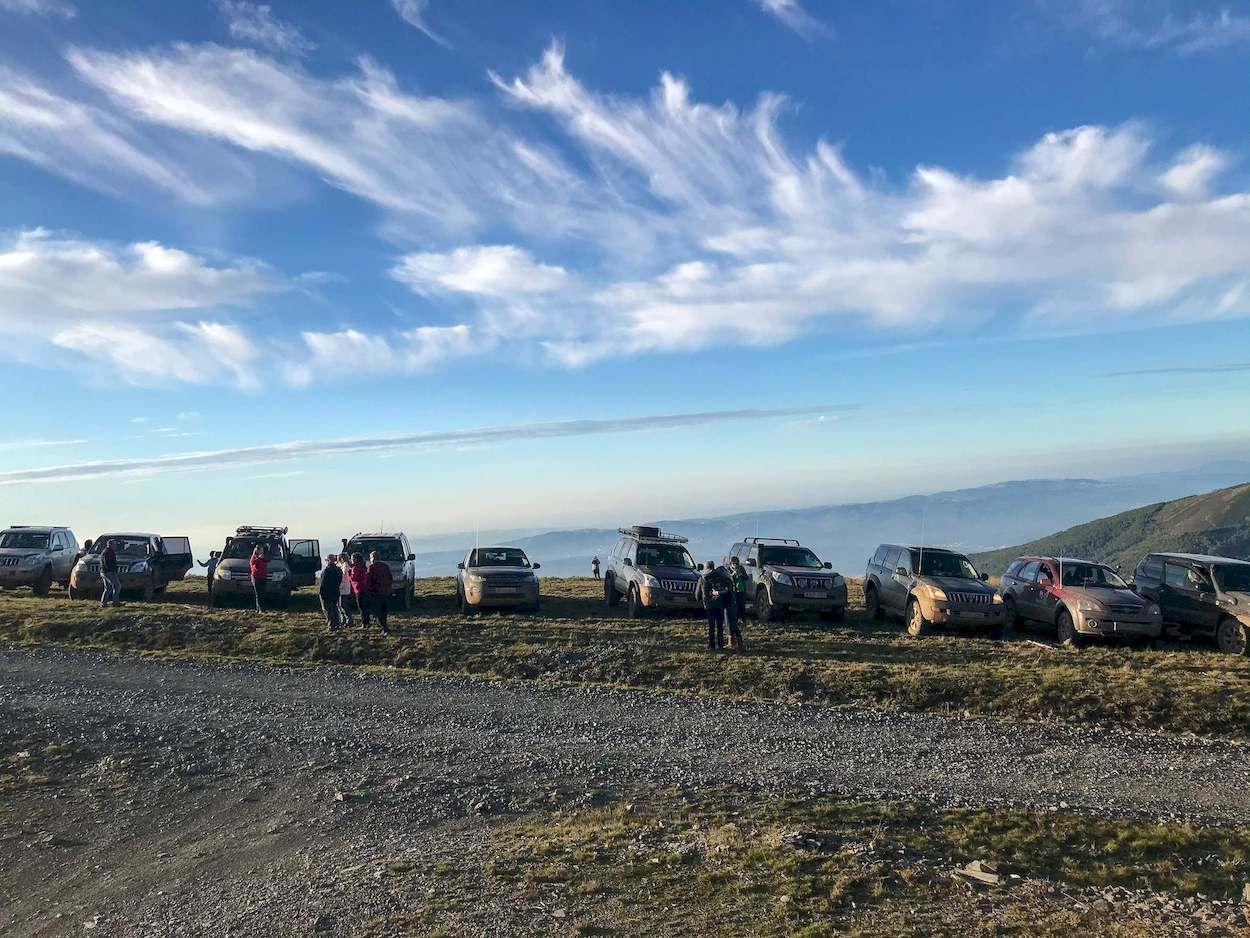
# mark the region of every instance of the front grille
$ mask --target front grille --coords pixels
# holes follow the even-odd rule
[[[17,566],[20,561],[20,557],[0,557],[0,566]]]
[[[1137,616],[1144,614],[1144,607],[1137,604],[1110,604],[1108,608],[1111,614],[1122,616]]]
[[[834,588],[832,579],[824,578],[794,577],[795,586],[800,589],[827,590]]]
[[[676,592],[693,593],[697,584],[692,580],[664,579],[659,581],[662,588],[671,592]]]
[[[960,605],[988,605],[992,603],[992,595],[987,593],[974,592],[953,592],[948,594],[949,601],[953,604]]]
[[[522,573],[518,574],[495,574],[493,573],[483,577],[484,585],[489,586],[511,586],[520,585],[530,580],[530,575]]]

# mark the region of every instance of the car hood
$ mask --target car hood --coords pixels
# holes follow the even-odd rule
[[[1242,618],[1250,617],[1250,593],[1243,591],[1233,591],[1224,593],[1225,596],[1236,600],[1236,604],[1233,608],[1238,616]]]
[[[700,577],[699,573],[688,568],[664,566],[637,566],[638,570],[660,579],[673,579],[697,581]]]
[[[504,565],[502,566],[481,566],[467,567],[465,572],[480,575],[503,574],[501,573],[523,575],[536,575],[536,572],[530,568],[525,568]]]
[[[950,591],[968,593],[978,593],[993,594],[997,591],[987,582],[958,577],[919,576],[917,580],[940,588],[944,591]]]
[[[1133,591],[1128,589],[1103,589],[1083,587],[1063,587],[1063,594],[1077,600],[1087,600],[1103,604],[1136,604],[1145,607],[1149,602]]]
[[[217,566],[218,571],[234,572],[239,571],[250,573],[250,559],[232,559],[220,559]],[[274,558],[269,561],[268,568],[269,572],[289,569],[286,560]]]
[[[770,571],[777,571],[791,576],[832,578],[837,575],[835,571],[823,568],[815,568],[800,566],[769,564],[765,564],[764,569]]]
[[[15,548],[0,548],[0,556],[25,558],[45,555],[49,552],[45,550],[35,550]]]

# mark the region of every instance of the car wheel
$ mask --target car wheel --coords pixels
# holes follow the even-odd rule
[[[461,614],[467,616],[472,614],[473,608],[469,603],[466,596],[462,590],[457,590],[457,598]]]
[[[72,585],[67,585],[68,598],[71,600],[78,600],[80,597],[79,591]]]
[[[411,609],[413,596],[413,584],[406,584],[401,591],[400,605],[402,609],[406,611]]]
[[[866,587],[865,594],[865,604],[866,614],[870,619],[881,620],[884,618],[884,611],[881,605],[879,595],[876,587],[870,584]]]
[[[845,615],[845,607],[835,607],[820,614],[825,621],[833,623],[840,623],[844,621]]]
[[[768,592],[766,588],[762,588],[757,591],[755,602],[756,617],[758,621],[770,623],[776,622],[779,616],[778,610],[772,603]]]
[[[1082,642],[1082,638],[1075,628],[1074,622],[1069,611],[1066,608],[1060,611],[1056,623],[1056,637],[1060,644],[1069,647],[1079,647]]]
[[[610,575],[604,578],[604,593],[606,605],[613,608],[619,605],[621,597],[615,586],[614,580]]]
[[[1231,617],[1226,617],[1218,626],[1216,635],[1217,645],[1221,651],[1228,654],[1243,655],[1250,655],[1250,632],[1244,624]]]
[[[638,590],[635,586],[631,585],[629,589],[628,597],[627,612],[629,619],[637,619],[641,617],[644,610]]]
[[[208,592],[209,594],[208,599],[210,607],[217,607],[220,603],[219,594],[214,590],[210,588]]]
[[[925,616],[919,601],[913,598],[908,601],[905,620],[907,634],[912,637],[922,637],[929,629],[930,623]]]
[[[35,596],[45,597],[49,594],[52,583],[52,573],[51,568],[47,568],[41,574],[38,580],[37,579],[31,588]]]
[[[149,580],[143,587],[141,591],[142,599],[146,602],[150,602],[154,597],[156,590],[156,585],[154,580]]]
[[[540,613],[541,609],[541,599],[536,598],[533,603],[527,606],[527,611],[531,614],[536,615]]]
[[[1003,597],[1003,626],[1005,631],[1015,629],[1019,623],[1018,614],[1014,598],[1009,595]]]

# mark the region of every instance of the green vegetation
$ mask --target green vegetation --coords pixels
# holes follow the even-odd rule
[[[694,793],[672,789],[630,802],[540,810],[493,825],[473,857],[392,857],[378,871],[407,910],[366,927],[365,935],[480,933],[506,908],[505,930],[543,920],[565,924],[573,934],[759,935],[910,934],[948,935],[1067,934],[1079,927],[1093,934],[1146,935],[1159,933],[1159,921],[1149,910],[1125,906],[1108,919],[1083,915],[1076,905],[1110,887],[1145,888],[1171,895],[1236,897],[1250,867],[1250,830],[1198,828],[1007,810],[934,809],[904,802],[863,802],[830,798],[779,798],[726,790]],[[973,860],[994,861],[1005,881],[996,887],[976,888],[951,876],[953,870]]]
[[[906,638],[896,622],[873,622],[862,616],[860,586],[852,582],[851,609],[845,623],[834,627],[807,616],[773,626],[747,623],[747,653],[709,653],[704,646],[703,623],[697,618],[648,618],[633,622],[603,605],[595,580],[545,579],[542,616],[502,613],[464,617],[456,613],[451,579],[422,580],[416,609],[392,617],[401,634],[393,639],[355,631],[329,634],[311,593],[296,594],[289,609],[257,615],[247,607],[209,608],[201,582],[178,584],[157,601],[102,610],[93,602],[71,602],[58,590],[48,599],[36,599],[27,592],[0,594],[0,643],[53,643],[151,654],[241,658],[288,664],[330,663],[402,669],[406,671],[667,690],[761,699],[1083,722],[1237,738],[1250,738],[1250,660],[1220,655],[1212,650],[1148,651],[1107,644],[1071,651],[973,634],[936,634],[918,641]]]
[[[980,568],[998,574],[1013,558],[1023,555],[1069,556],[1117,565],[1126,573],[1131,572],[1144,555],[1153,551],[1187,552],[1250,558],[1250,483],[1132,510],[1084,524],[1019,546],[980,554],[973,558]]]

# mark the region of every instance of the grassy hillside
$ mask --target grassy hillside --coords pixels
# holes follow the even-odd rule
[[[1074,527],[1018,546],[980,554],[973,559],[991,574],[999,574],[1012,558],[1026,554],[1062,555],[1102,561],[1130,572],[1145,553],[1161,550],[1216,554],[1250,559],[1250,483],[1135,509]]]

